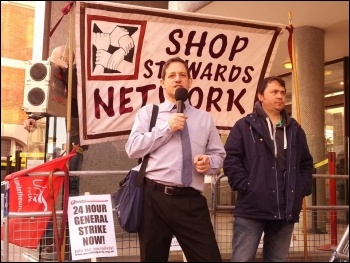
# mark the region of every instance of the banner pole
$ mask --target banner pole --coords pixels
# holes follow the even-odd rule
[[[72,92],[72,85],[73,63],[73,51],[74,29],[74,20],[75,8],[75,4],[73,4],[69,12],[69,57],[68,78],[68,88],[67,109],[67,116],[66,120],[67,130],[67,144],[66,148],[67,152],[70,152],[70,148],[71,142],[70,142],[71,120],[71,114]],[[63,231],[62,243],[61,250],[61,257],[63,260],[65,255],[66,239],[66,231]],[[62,227],[66,227],[66,224],[63,224]],[[69,162],[67,162],[68,168],[69,170]],[[69,191],[69,188],[64,190]]]

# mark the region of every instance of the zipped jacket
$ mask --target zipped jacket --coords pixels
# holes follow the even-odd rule
[[[285,170],[282,175],[278,172],[274,144],[263,120],[256,112],[249,114],[245,117],[237,121],[230,132],[225,145],[225,149],[227,154],[223,166],[224,172],[232,189],[238,193],[235,205],[234,216],[256,219],[275,220],[285,220],[299,222],[299,216],[302,206],[303,197],[311,194],[312,184],[313,160],[308,147],[305,132],[294,118],[289,117],[284,110],[283,113],[287,120],[285,130],[285,137],[287,141],[287,145],[285,155]],[[281,210],[280,199],[283,192],[284,203]],[[284,184],[281,186],[278,176],[283,176]],[[277,189],[282,186],[283,190]]]

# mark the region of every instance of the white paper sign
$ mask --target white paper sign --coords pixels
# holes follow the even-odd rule
[[[72,259],[76,260],[101,257],[110,257],[117,256],[117,247],[115,237],[115,233],[112,207],[110,195],[87,195],[81,196],[69,197],[68,213],[70,238]]]

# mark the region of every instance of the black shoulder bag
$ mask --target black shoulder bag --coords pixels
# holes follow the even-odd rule
[[[124,231],[131,233],[137,233],[139,229],[141,221],[142,214],[144,181],[144,175],[147,164],[149,157],[148,153],[143,160],[139,171],[130,170],[127,176],[119,183],[120,187],[112,196],[114,202],[118,220],[121,227]],[[158,112],[158,105],[153,105],[152,117],[151,118],[149,131],[151,131],[155,124],[157,118]]]

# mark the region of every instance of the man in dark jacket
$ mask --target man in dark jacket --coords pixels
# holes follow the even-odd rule
[[[308,147],[305,132],[294,118],[290,117],[284,109],[286,90],[284,81],[277,77],[268,77],[261,82],[258,87],[258,100],[254,108],[254,112],[237,121],[231,131],[225,144],[225,148],[227,155],[223,165],[224,172],[232,189],[238,193],[234,211],[233,242],[232,262],[253,262],[255,257],[258,246],[263,233],[263,260],[269,262],[282,262],[286,260],[291,240],[295,222],[298,222],[304,196],[311,195],[313,164],[313,160]]]

